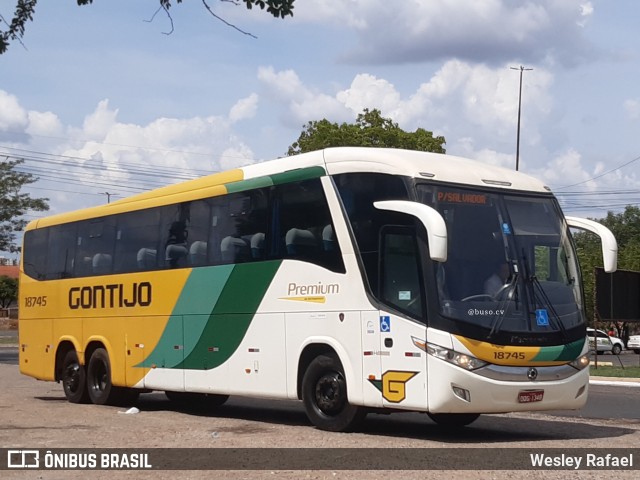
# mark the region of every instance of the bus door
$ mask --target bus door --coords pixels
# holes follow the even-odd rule
[[[380,309],[377,328],[379,333],[381,370],[381,388],[384,406],[399,408],[425,408],[427,399],[426,390],[426,362],[425,353],[418,348],[415,342],[426,339],[424,285],[415,228],[407,226],[385,226],[381,231],[379,281],[379,297],[383,304],[390,307]]]

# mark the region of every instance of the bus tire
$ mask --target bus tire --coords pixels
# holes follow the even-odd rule
[[[470,424],[479,418],[480,414],[468,413],[435,413],[427,412],[428,416],[436,423],[441,426],[448,427],[461,427],[466,426]]]
[[[117,405],[122,406],[128,404],[135,403],[139,394],[138,390],[129,388],[117,387],[112,384],[110,361],[107,351],[103,348],[97,348],[92,354],[90,358],[87,370],[87,388],[89,397],[92,403],[99,405]]]
[[[302,398],[308,418],[316,427],[326,431],[343,432],[350,431],[356,428],[365,417],[366,411],[361,407],[348,404],[346,381],[341,363],[334,355],[320,355],[310,363],[303,377],[302,392]]]
[[[186,406],[189,405],[214,408],[221,406],[228,400],[229,396],[220,394],[210,394],[191,392],[187,392],[165,391],[165,394],[170,401]]]
[[[79,364],[78,356],[75,350],[69,350],[63,358],[60,379],[62,383],[65,395],[68,401],[72,403],[89,403],[89,397],[86,385],[86,370],[84,366]]]

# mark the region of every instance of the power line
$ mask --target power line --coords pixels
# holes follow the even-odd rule
[[[609,174],[613,172],[621,169],[639,160],[640,160],[640,156],[639,156],[615,168],[598,175],[587,180],[576,183],[555,188],[556,190],[561,189],[568,188],[584,184],[602,177]]]

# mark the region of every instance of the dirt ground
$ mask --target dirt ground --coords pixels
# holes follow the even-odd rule
[[[20,374],[17,366],[0,364],[0,448],[20,449],[91,448],[179,448],[196,449],[219,448],[287,448],[295,456],[297,448],[418,448],[423,449],[444,448],[458,455],[465,455],[464,448],[510,449],[530,449],[534,453],[546,448],[569,449],[636,448],[636,463],[640,464],[640,422],[559,417],[538,413],[511,414],[483,416],[471,426],[456,432],[444,430],[434,424],[424,414],[370,415],[360,432],[344,434],[320,431],[310,426],[300,403],[240,398],[234,398],[216,411],[172,404],[161,391],[142,395],[136,405],[140,413],[126,414],[127,408],[68,404],[59,383],[38,381]],[[0,471],[1,478],[69,479],[90,477],[97,480],[116,478],[147,479],[180,478],[285,479],[379,479],[400,476],[404,479],[444,478],[455,474],[456,480],[523,478],[551,480],[569,478],[593,479],[608,478],[637,478],[637,471],[617,471],[521,470],[515,471],[465,470],[455,471],[311,470],[151,471],[15,471]],[[6,321],[0,321],[0,331],[12,328]]]
[[[620,421],[556,417],[542,414],[517,414],[484,416],[461,432],[442,431],[423,415],[403,414],[387,416],[371,415],[361,432],[342,434],[321,431],[309,426],[300,403],[232,398],[227,404],[215,412],[178,406],[170,402],[160,392],[143,395],[136,405],[140,413],[125,414],[126,408],[71,404],[67,402],[59,384],[39,381],[20,375],[17,365],[0,365],[0,448],[188,448],[290,448],[293,456],[298,448],[446,448],[464,455],[464,448],[530,448],[534,451],[546,448],[601,448],[630,447],[639,448],[636,462],[640,462],[640,423],[620,425]],[[50,479],[84,478],[90,475],[92,479],[127,478],[209,478],[213,475],[223,478],[263,478],[344,479],[369,478],[380,479],[398,475],[399,471],[282,471],[156,471],[152,472],[78,471],[4,471],[1,478],[27,478]],[[439,478],[454,475],[461,480],[480,478],[497,479],[514,477],[549,479],[576,478],[637,478],[637,472],[627,471],[472,471],[405,471],[401,473],[403,479]]]

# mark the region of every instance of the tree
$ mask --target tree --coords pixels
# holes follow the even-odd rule
[[[400,148],[441,153],[445,153],[444,145],[446,142],[443,136],[434,137],[432,132],[419,128],[414,132],[407,132],[399,128],[398,124],[387,118],[382,117],[380,111],[376,109],[364,109],[363,113],[358,114],[355,124],[341,123],[343,124],[332,123],[325,119],[317,121],[310,121],[304,127],[297,141],[289,147],[287,154],[292,155],[337,146],[358,146]]]
[[[5,309],[9,307],[13,301],[17,300],[18,296],[18,280],[4,275],[0,277],[0,308]]]
[[[34,199],[25,193],[19,193],[22,187],[34,182],[38,179],[30,174],[15,171],[15,167],[23,163],[22,159],[8,160],[0,162],[0,251],[9,251],[14,252],[19,251],[19,247],[15,245],[16,233],[23,230],[27,222],[21,217],[29,211],[45,211],[49,209],[47,199],[38,198]]]
[[[4,53],[7,49],[10,41],[16,40],[22,43],[22,39],[24,35],[26,23],[33,20],[33,17],[38,0],[17,0],[13,19],[9,22],[0,14],[0,24],[4,23],[9,28],[6,30],[0,30],[0,55]],[[236,4],[244,3],[247,9],[251,9],[255,6],[263,10],[266,8],[267,12],[277,18],[284,18],[288,16],[293,16],[293,4],[295,0],[218,0],[222,2],[230,2]],[[247,32],[241,30],[235,26],[227,22],[213,12],[206,0],[201,0],[207,11],[214,17],[231,27],[251,36],[255,36]],[[169,10],[172,7],[171,0],[159,0],[159,6],[158,11],[164,11],[170,19],[173,32],[173,23]],[[77,5],[87,5],[93,3],[93,0],[77,0]],[[182,3],[183,0],[176,0],[176,3]]]

